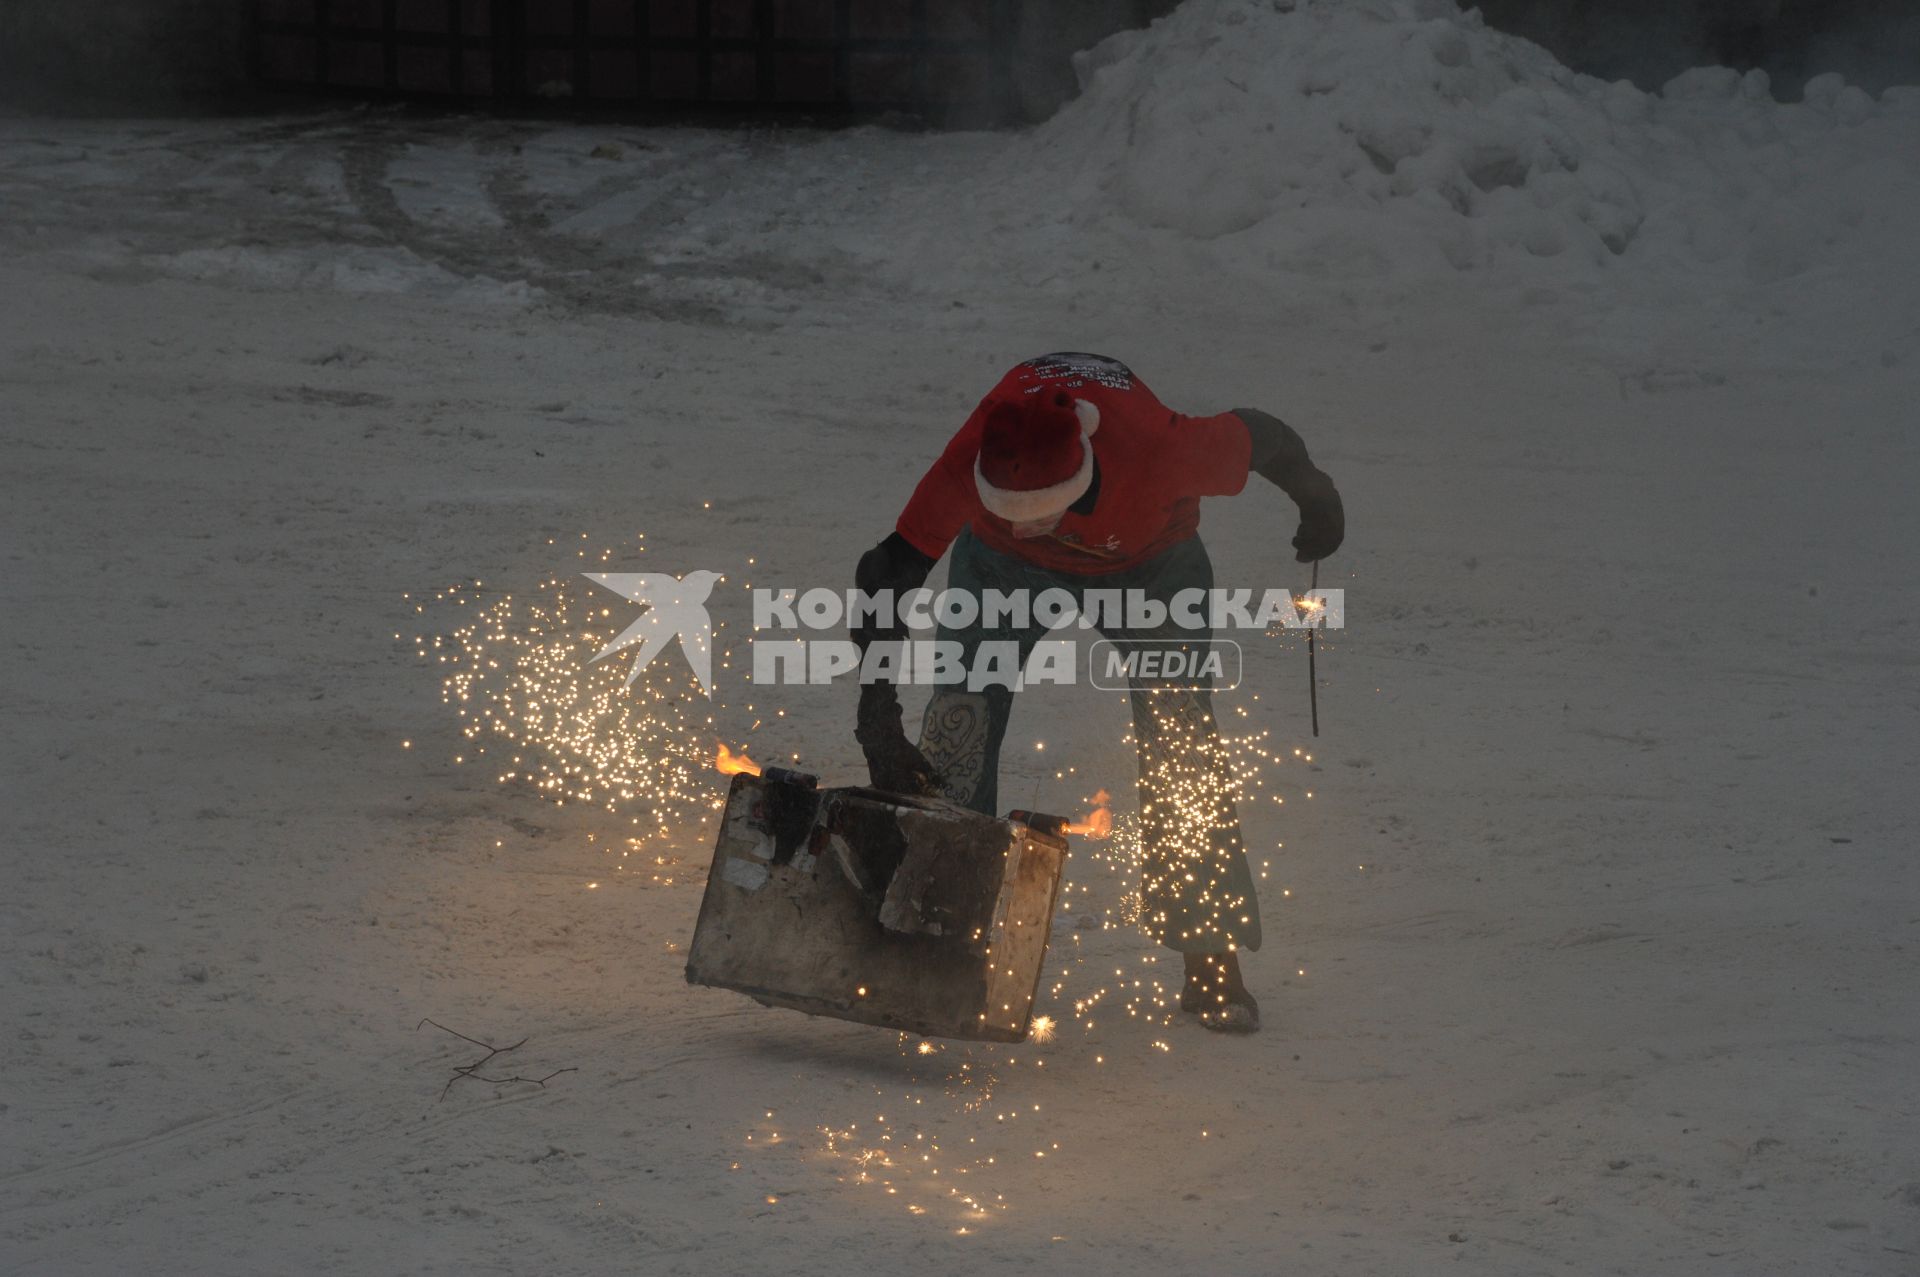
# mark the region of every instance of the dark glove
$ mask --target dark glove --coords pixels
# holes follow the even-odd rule
[[[1344,540],[1344,512],[1341,498],[1332,481],[1324,472],[1314,470],[1289,485],[1289,493],[1300,507],[1300,522],[1291,543],[1296,551],[1296,560],[1304,563],[1330,557]]]
[[[855,734],[866,758],[873,787],[889,792],[911,795],[937,795],[940,791],[938,774],[921,752],[906,736],[901,724],[901,709],[896,689],[891,683],[862,684]]]

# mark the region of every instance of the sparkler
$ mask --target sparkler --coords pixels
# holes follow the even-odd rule
[[[1179,963],[1160,980],[1161,952],[1124,953],[1124,936],[1180,903],[1199,931],[1233,934],[1248,901],[1216,872],[1215,836],[1229,824],[1233,805],[1282,804],[1305,789],[1284,784],[1284,765],[1312,755],[1277,750],[1266,731],[1208,732],[1155,697],[1157,746],[1144,764],[1156,797],[1150,810],[1115,812],[1105,789],[1093,794],[1074,823],[1076,880],[1061,884],[1061,908],[1077,921],[1056,926],[1045,997],[1052,1001],[1020,1046],[954,1045],[903,1039],[904,1085],[881,1096],[871,1121],[817,1124],[831,1158],[843,1159],[849,1181],[874,1185],[921,1211],[942,1205],[976,1228],[1006,1209],[1016,1165],[1045,1165],[1062,1151],[1034,1104],[1005,1098],[1070,1064],[1101,1068],[1123,1043],[1157,1059],[1179,1040],[1163,1032],[1178,1012]],[[635,836],[603,839],[604,848],[635,856],[649,840],[709,825],[722,799],[713,775],[763,771],[747,750],[716,739],[747,737],[717,688],[713,702],[701,699],[683,662],[662,660],[626,687],[629,660],[591,661],[631,619],[631,611],[578,576],[555,576],[520,598],[467,581],[409,604],[458,609],[458,624],[413,636],[415,653],[442,673],[443,697],[460,716],[463,760],[491,765],[500,783],[530,786],[550,801],[592,803],[620,816]],[[713,655],[722,669],[734,668],[718,615]],[[675,871],[665,857],[652,857],[654,881],[672,882]],[[795,1141],[764,1137],[749,1146],[774,1150]],[[1254,880],[1267,879],[1270,862],[1255,854]]]
[[[1068,828],[1086,840],[1073,843],[1070,880],[1063,883],[1042,998],[1052,1005],[1034,1017],[1023,1045],[945,1044],[901,1038],[906,1080],[880,1093],[867,1121],[820,1125],[829,1157],[844,1164],[843,1182],[874,1187],[918,1216],[944,1204],[948,1224],[982,1230],[1036,1187],[1021,1166],[1047,1167],[1063,1152],[1058,1123],[1033,1102],[1055,1094],[1044,1080],[1061,1069],[1105,1068],[1127,1050],[1133,1067],[1171,1055],[1178,1040],[1168,1029],[1178,1014],[1182,964],[1162,951],[1128,952],[1130,940],[1150,918],[1141,888],[1150,887],[1159,909],[1194,901],[1199,926],[1233,931],[1247,902],[1216,873],[1215,833],[1227,827],[1232,812],[1274,808],[1312,793],[1306,784],[1290,783],[1289,772],[1314,761],[1310,750],[1277,747],[1268,731],[1253,728],[1249,706],[1237,705],[1223,715],[1241,730],[1216,729],[1209,740],[1206,721],[1178,713],[1173,698],[1154,698],[1156,744],[1145,766],[1160,811],[1115,810],[1104,788],[1081,804],[1093,808]],[[1272,862],[1250,847],[1255,882],[1267,878]],[[1052,771],[1055,782],[1078,785],[1078,769],[1070,764]]]
[[[1310,626],[1307,635],[1311,724],[1313,737],[1317,737],[1319,733],[1317,705],[1317,678],[1315,670],[1315,636],[1317,627]],[[1310,590],[1317,590],[1317,578],[1318,560],[1314,560],[1311,565]],[[1321,606],[1320,601],[1316,598],[1309,603],[1310,608],[1317,609]]]
[[[712,783],[713,743],[723,719],[739,717],[717,689],[709,701],[685,661],[663,659],[649,663],[621,656],[599,660],[624,629],[631,633],[632,607],[602,593],[583,576],[568,573],[545,579],[523,596],[489,590],[477,579],[407,600],[422,618],[430,607],[456,613],[456,620],[411,636],[417,658],[442,668],[442,699],[456,710],[464,743],[455,763],[488,763],[502,785],[529,785],[554,803],[590,803],[625,818],[633,833],[632,847],[709,825],[724,796]],[[712,656],[721,670],[734,666],[725,620],[716,615]],[[617,553],[613,548],[589,550],[584,532],[573,554],[587,566],[607,565]],[[643,533],[619,555],[646,555]]]
[[[1178,1010],[1178,978],[1158,979],[1160,954],[1144,954],[1131,966],[1101,965],[1089,959],[1084,941],[1094,934],[1152,926],[1157,930],[1177,917],[1176,940],[1219,939],[1234,947],[1252,917],[1245,888],[1228,881],[1219,841],[1234,824],[1234,814],[1261,805],[1281,807],[1292,797],[1312,797],[1311,789],[1284,781],[1286,763],[1312,764],[1311,752],[1274,748],[1268,730],[1214,730],[1171,698],[1151,698],[1155,740],[1145,761],[1146,788],[1156,796],[1149,810],[1108,814],[1110,838],[1076,845],[1071,866],[1077,871],[1061,888],[1062,909],[1075,920],[1054,932],[1054,954],[1064,960],[1047,991],[1087,1032],[1112,1013],[1125,1020],[1154,1025],[1170,1024]],[[1249,868],[1254,884],[1270,878],[1272,860],[1249,845]],[[1244,705],[1233,707],[1232,718],[1247,724],[1251,711]],[[1057,770],[1055,778],[1064,781],[1074,769]]]

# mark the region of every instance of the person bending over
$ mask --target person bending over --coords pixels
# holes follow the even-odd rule
[[[1097,354],[1057,353],[1026,361],[1008,372],[984,398],[921,480],[889,535],[860,558],[855,587],[870,594],[919,589],[940,556],[951,548],[948,588],[972,593],[1065,590],[1084,611],[1086,591],[1135,591],[1161,605],[1163,624],[1131,629],[1100,616],[1103,634],[1125,653],[1157,649],[1206,654],[1212,631],[1176,624],[1170,602],[1182,591],[1213,588],[1212,567],[1198,532],[1201,497],[1237,495],[1254,472],[1278,486],[1299,508],[1292,546],[1299,563],[1327,558],[1344,540],[1344,511],[1339,493],[1293,428],[1254,408],[1196,417],[1170,411],[1123,363]],[[1160,681],[1138,673],[1153,663],[1129,666],[1143,848],[1142,921],[1156,941],[1184,954],[1185,980],[1179,1005],[1212,1029],[1245,1032],[1259,1027],[1258,1004],[1244,983],[1236,952],[1261,944],[1260,906],[1217,741],[1209,680]],[[966,680],[935,687],[915,743],[906,737],[896,687],[884,679],[863,682],[855,732],[876,788],[938,795],[985,814],[997,814],[997,771],[1015,692],[1003,683],[969,691]],[[1016,643],[1021,668],[1046,629],[1031,616],[984,615],[963,626],[941,625],[937,638],[958,642],[966,669],[983,642]],[[906,637],[898,624],[869,624],[853,629],[861,650]]]

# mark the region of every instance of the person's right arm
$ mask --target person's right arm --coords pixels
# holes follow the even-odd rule
[[[921,480],[890,535],[863,554],[854,572],[856,589],[871,595],[891,591],[890,625],[864,624],[851,630],[864,662],[868,649],[876,642],[904,642],[908,634],[898,618],[902,596],[923,586],[936,560],[972,517],[977,501],[971,466],[978,449],[978,424],[970,420]],[[891,680],[862,681],[856,718],[856,737],[867,761],[873,786],[896,793],[937,793],[937,775],[904,731],[898,690]]]
[[[867,763],[873,787],[898,793],[931,793],[937,790],[937,774],[918,749],[906,736],[902,723],[902,709],[895,684],[887,680],[862,680],[854,733]],[[872,596],[888,591],[894,603],[888,625],[870,623],[854,627],[851,634],[864,660],[869,649],[875,642],[900,642],[906,639],[905,627],[898,620],[899,601],[906,592],[922,587],[935,560],[917,550],[897,530],[864,554],[856,568],[855,588]]]

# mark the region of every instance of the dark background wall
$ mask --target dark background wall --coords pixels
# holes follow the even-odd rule
[[[1772,78],[1776,97],[1794,101],[1809,76],[1835,70],[1872,93],[1894,84],[1920,84],[1920,0],[1483,0],[1477,5],[1490,26],[1540,43],[1571,68],[1609,80],[1626,79],[1652,91],[1691,66],[1714,65],[1766,69]],[[1074,93],[1075,82],[1064,52],[1089,46],[1103,35],[1130,25],[1143,25],[1177,7],[1177,0],[1053,0],[1022,5],[1018,82],[1028,118],[1043,118]]]
[[[1774,77],[1776,94],[1791,99],[1809,74],[1835,69],[1867,89],[1920,82],[1920,0],[1485,0],[1481,7],[1491,25],[1537,40],[1578,70],[1655,88],[1685,67],[1707,63],[1766,68]],[[0,104],[32,110],[153,111],[242,106],[250,103],[246,0],[0,0]],[[1014,114],[1041,119],[1072,94],[1075,85],[1067,55],[1117,29],[1146,22],[1175,7],[1173,0],[1022,0],[1014,59]]]
[[[1776,96],[1795,101],[1803,84],[1812,75],[1834,71],[1873,93],[1894,84],[1920,84],[1920,3],[1910,0],[1485,0],[1479,6],[1490,25],[1539,42],[1577,70],[1609,79],[1627,79],[1652,90],[1691,66],[1714,65],[1765,69],[1773,79]]]
[[[28,109],[103,111],[138,109],[162,110],[230,101],[245,85],[245,0],[0,0],[0,102]]]

